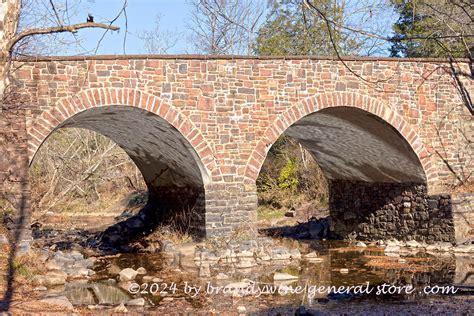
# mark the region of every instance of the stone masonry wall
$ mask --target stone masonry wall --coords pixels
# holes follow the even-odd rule
[[[330,181],[330,213],[332,220],[332,230],[341,237],[351,237],[363,240],[383,240],[393,238],[404,241],[415,240],[430,243],[443,241],[448,242],[455,242],[451,197],[446,195],[439,195],[427,196],[426,185],[413,183],[373,183],[342,181]]]
[[[91,108],[117,105],[141,108],[164,119],[177,130],[195,151],[202,164],[206,201],[206,232],[210,235],[227,233],[234,228],[255,222],[257,201],[255,182],[270,147],[287,128],[306,116],[328,107],[352,107],[368,112],[390,125],[405,139],[419,160],[426,177],[427,189],[430,194],[443,193],[456,181],[445,162],[454,170],[473,170],[472,152],[459,154],[459,148],[473,148],[461,146],[463,140],[471,138],[474,132],[471,115],[464,106],[451,76],[449,63],[432,59],[419,59],[347,58],[346,65],[369,81],[378,83],[368,84],[352,74],[340,61],[325,57],[260,58],[228,56],[97,56],[93,57],[41,57],[15,61],[14,74],[18,94],[24,103],[27,137],[17,146],[28,149],[27,158],[31,159],[43,142],[61,123],[79,113]],[[14,164],[26,156],[18,151],[8,162],[9,169],[26,168]],[[462,78],[466,91],[472,91],[472,82]],[[3,186],[2,191],[18,194],[16,189]],[[433,226],[431,231],[439,238],[438,227]],[[411,223],[412,219],[399,216],[404,222]],[[467,127],[462,136],[459,124]],[[416,235],[424,228],[418,226]],[[404,166],[394,166],[402,171]],[[459,67],[468,67],[461,62]],[[441,153],[442,159],[435,152]]]

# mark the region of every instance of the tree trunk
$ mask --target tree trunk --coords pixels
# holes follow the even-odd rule
[[[0,7],[0,74],[1,78],[0,83],[0,95],[2,102],[2,108],[0,108],[2,112],[5,88],[8,84],[8,80],[7,76],[8,70],[8,64],[10,57],[10,53],[7,47],[8,42],[12,39],[16,32],[17,28],[19,15],[21,4],[21,0],[1,0]]]
[[[0,214],[8,216],[1,216],[4,220],[7,219],[7,227],[12,228],[16,240],[22,238],[19,233],[28,222],[29,216],[29,196],[30,194],[28,178],[27,137],[25,113],[25,109],[20,106],[15,106],[13,99],[8,97],[9,91],[9,66],[11,57],[8,48],[8,43],[16,33],[21,3],[21,0],[1,0],[0,7],[0,108]]]

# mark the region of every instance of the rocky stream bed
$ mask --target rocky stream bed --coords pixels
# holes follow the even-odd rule
[[[43,268],[43,273],[31,277],[32,291],[31,298],[14,301],[11,307],[13,313],[57,312],[114,314],[127,312],[136,313],[181,314],[196,312],[216,314],[320,315],[336,313],[365,314],[395,314],[468,313],[472,306],[474,278],[472,274],[474,249],[468,241],[463,245],[440,244],[426,245],[415,241],[403,242],[394,240],[366,243],[359,241],[346,242],[321,240],[260,237],[249,239],[218,239],[200,243],[175,244],[166,240],[138,250],[130,247],[133,252],[119,252],[115,249],[98,249],[93,240],[73,231],[57,231],[51,229],[37,232],[35,238],[23,255],[37,259]],[[439,287],[453,285],[457,288],[457,293],[440,294]],[[409,293],[395,291],[408,284],[416,290]],[[437,288],[437,293],[423,293],[427,286]],[[377,293],[384,284],[394,292]],[[350,290],[336,292],[340,286]],[[361,293],[356,290],[367,289]]]

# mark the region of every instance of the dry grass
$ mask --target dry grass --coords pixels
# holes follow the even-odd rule
[[[167,240],[171,242],[176,245],[181,245],[187,243],[194,241],[193,240],[192,236],[187,232],[181,230],[172,225],[167,225],[165,226],[160,226],[157,228],[150,234],[145,237],[145,240],[150,241],[162,241]]]

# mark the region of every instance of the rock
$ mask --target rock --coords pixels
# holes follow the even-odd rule
[[[78,279],[85,278],[94,273],[96,273],[92,270],[91,270],[84,268],[81,268],[77,269],[70,269],[67,271],[70,278],[74,279]]]
[[[136,298],[138,299],[133,299],[127,302],[126,305],[129,306],[144,306],[145,304],[145,299],[143,298]]]
[[[134,269],[128,268],[126,268],[119,272],[120,281],[126,282],[127,281],[131,281],[135,279],[138,273]]]
[[[30,243],[27,241],[21,241],[16,250],[16,255],[20,257],[23,256],[25,256],[29,254],[31,249]]]
[[[107,268],[109,269],[107,269],[110,274],[114,275],[119,274],[121,270],[120,267],[114,264],[112,264]]]
[[[459,253],[474,253],[474,245],[460,245],[454,248],[454,252]]]
[[[159,283],[163,282],[163,279],[156,277],[151,280],[155,283]]]
[[[360,241],[356,243],[356,247],[365,248],[368,246],[363,242]]]
[[[342,268],[338,271],[342,274],[348,274],[349,273],[349,269],[345,268]]]
[[[445,242],[441,242],[443,243],[439,243],[438,248],[438,250],[444,252],[448,252],[453,251],[453,245],[451,243]]]
[[[128,313],[128,310],[122,302],[121,304],[114,308],[114,312],[127,313]]]
[[[396,245],[389,245],[385,247],[384,252],[387,253],[396,253],[400,252],[400,246]]]
[[[57,263],[55,259],[50,259],[45,262],[45,268],[48,270],[60,270],[61,268],[61,266]]]
[[[284,273],[276,272],[273,277],[274,281],[279,281],[294,280],[298,279],[298,276],[291,275],[287,273]]]
[[[64,296],[57,296],[59,297],[55,297],[45,298],[41,300],[40,301],[40,302],[55,306],[67,310],[73,310],[73,306],[69,300]]]
[[[153,278],[152,276],[143,276],[142,280],[144,283],[148,283],[152,282]]]
[[[296,213],[297,212],[293,209],[295,208],[293,208],[289,210],[283,215],[286,217],[295,217]]]
[[[32,290],[37,291],[45,291],[48,289],[44,286],[39,286],[37,287],[36,287]]]
[[[0,245],[6,244],[10,243],[9,242],[7,238],[4,234],[0,234]]]
[[[238,314],[240,315],[244,315],[246,314],[246,310],[245,306],[238,306],[237,309]]]
[[[205,278],[210,277],[211,273],[210,274],[210,269],[209,264],[204,264],[200,266],[199,273],[199,277],[201,277]]]
[[[295,248],[296,249],[291,249],[290,252],[291,259],[299,259],[301,258],[301,254],[299,250]]]
[[[250,250],[244,250],[238,253],[236,253],[236,257],[243,258],[241,257],[253,258],[254,254],[254,252]]]
[[[76,250],[74,250],[69,253],[65,255],[75,260],[76,261],[83,260],[84,258],[83,254]]]
[[[270,255],[266,252],[262,250],[258,250],[256,254],[258,262],[264,261],[268,261],[272,259]]]
[[[225,280],[229,278],[230,277],[223,273],[218,273],[216,277],[217,280]]]
[[[424,247],[420,243],[414,240],[409,240],[411,241],[406,242],[406,246],[410,247],[411,248],[419,248]]]
[[[54,257],[54,259],[59,266],[65,267],[72,266],[75,262],[76,261],[72,258],[65,256],[61,251],[57,251]]]
[[[147,272],[145,268],[141,267],[136,270],[137,274],[142,275],[146,274]]]
[[[167,297],[163,298],[160,302],[161,303],[166,303],[171,302],[175,299],[172,297]]]
[[[46,276],[56,276],[60,277],[67,278],[67,273],[61,270],[51,270],[53,271],[48,271],[46,274]]]
[[[257,264],[255,260],[253,259],[244,259],[246,260],[241,260],[236,264],[236,268],[243,269],[248,269],[257,266]]]
[[[291,256],[287,248],[283,247],[274,247],[271,251],[271,258],[274,260],[286,260],[290,259]]]
[[[438,208],[438,200],[432,199],[428,199],[427,201],[429,209],[434,209]]]
[[[177,251],[176,247],[173,242],[166,240],[165,242],[164,240],[161,246],[161,251],[165,253],[171,254]]]
[[[39,286],[44,286],[48,287],[53,286],[62,285],[66,283],[66,277],[62,276],[49,275],[45,275],[41,276],[42,275],[38,275],[33,277],[32,281],[34,285]]]
[[[400,242],[397,240],[389,240],[384,243],[388,246],[400,246]]]
[[[224,291],[224,292],[228,292],[232,290],[234,291],[234,293],[240,289],[243,289],[248,287],[251,283],[243,280],[244,281],[231,283],[225,286]]]

